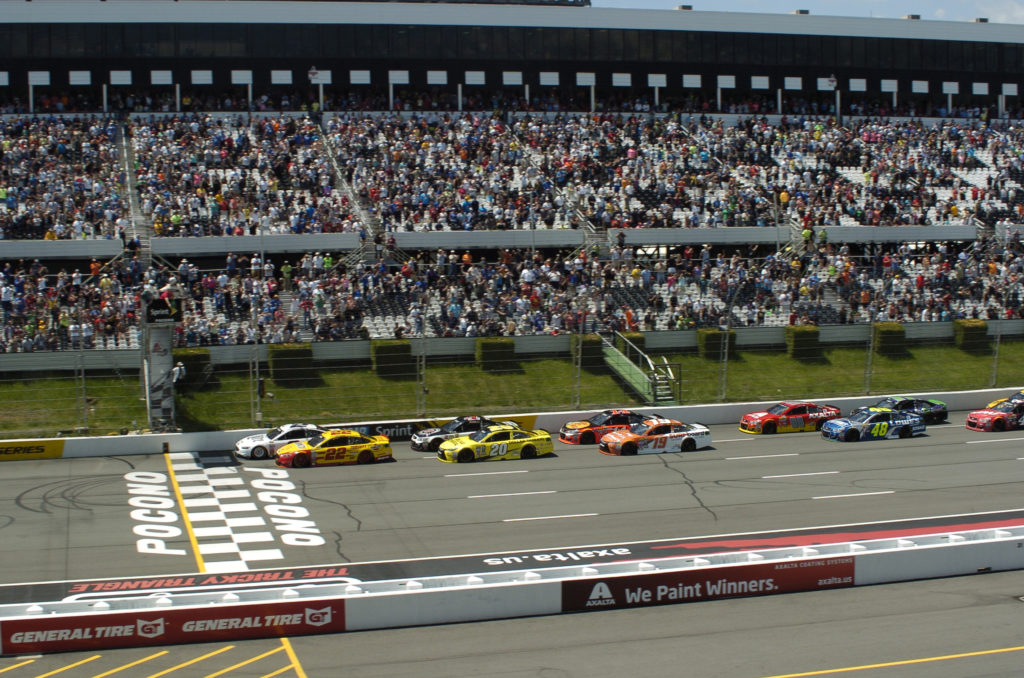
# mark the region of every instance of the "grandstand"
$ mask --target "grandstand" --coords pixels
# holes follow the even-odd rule
[[[597,9],[584,2],[491,3],[223,2],[219,0],[72,2],[11,3],[0,31],[2,126],[0,230],[8,263],[1,273],[5,352],[139,348],[141,298],[184,298],[186,314],[174,341],[183,346],[427,336],[516,335],[618,329],[660,331],[712,327],[1021,317],[1017,229],[1024,211],[1024,129],[1017,123],[1021,28],[933,21]]]

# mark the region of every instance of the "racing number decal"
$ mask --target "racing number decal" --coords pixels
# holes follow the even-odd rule
[[[792,428],[802,428],[806,425],[804,423],[804,419],[803,415],[798,417],[790,417],[790,424]]]
[[[490,456],[501,456],[505,455],[508,451],[508,442],[501,442],[503,443],[492,444],[490,452]]]
[[[653,442],[652,447],[658,449],[665,448],[667,443],[667,439],[663,437],[658,437]]]
[[[888,429],[888,422],[881,422],[874,424],[871,430],[871,435],[878,437],[885,437]]]

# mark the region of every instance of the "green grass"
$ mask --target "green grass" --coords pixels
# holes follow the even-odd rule
[[[418,403],[416,378],[380,379],[368,368],[322,370],[316,386],[287,387],[267,379],[267,391],[275,395],[262,401],[263,423],[269,425],[292,421],[323,423],[364,420],[446,416],[475,412],[497,414],[575,409],[595,409],[613,406],[635,406],[642,403],[605,368],[583,369],[577,396],[575,368],[569,359],[521,360],[515,368],[500,374],[476,369],[472,361],[427,364],[425,380],[426,391]],[[89,434],[104,434],[145,424],[146,416],[137,380],[103,376],[87,379],[85,406],[79,385],[72,377],[0,380],[0,435],[11,437],[35,435],[49,436],[78,427],[85,407]],[[726,365],[725,401],[815,399],[865,394],[866,352],[864,348],[830,348],[815,361],[801,361],[788,357],[784,350],[743,351]],[[991,386],[994,361],[992,354],[967,353],[949,345],[910,346],[906,357],[895,359],[872,355],[870,393],[879,394],[977,389]],[[178,394],[178,424],[187,431],[252,427],[252,384],[245,368],[217,370],[216,378],[204,389]],[[720,402],[721,364],[689,353],[665,356],[680,367],[682,403]],[[1004,341],[1000,347],[995,384],[1010,390],[1024,386],[1024,341]]]

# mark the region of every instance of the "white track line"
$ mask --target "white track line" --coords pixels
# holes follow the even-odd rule
[[[446,474],[446,477],[459,477],[480,476],[491,475],[510,474],[527,473],[529,470],[518,470],[516,471],[508,471],[486,472],[472,473],[450,474]]]
[[[585,513],[583,514],[572,514],[564,515],[544,516],[527,518],[505,519],[502,522],[517,522],[556,519],[565,518],[591,517],[600,515],[597,513]]]
[[[480,495],[471,495],[466,498],[470,499],[485,498],[506,497],[535,495],[556,493],[557,491],[552,490],[550,491],[542,491],[526,492]]]
[[[715,440],[712,442],[731,442],[752,441],[756,439],[750,436],[742,438],[734,439],[729,439]]]
[[[761,455],[752,456],[730,457],[724,459],[726,460],[737,460],[758,459],[767,458],[788,457],[799,456],[799,453],[785,453],[781,454]]]
[[[814,472],[791,474],[762,476],[762,479],[768,479],[789,478],[794,477],[815,476],[835,474],[839,474],[839,471],[828,471],[824,472]]]
[[[882,495],[892,494],[896,491],[878,491],[876,492],[871,492],[850,494],[819,496],[812,497],[812,499],[830,499],[854,497]]]
[[[1016,438],[993,439],[989,440],[980,440],[966,441],[965,444],[995,443],[1002,442],[1020,442],[1024,441],[1024,437],[1018,437]]]

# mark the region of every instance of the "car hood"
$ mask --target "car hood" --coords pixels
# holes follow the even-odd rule
[[[584,420],[582,421],[574,421],[566,422],[562,427],[563,430],[575,430],[584,429],[592,426],[591,422]]]
[[[265,444],[269,444],[269,439],[266,434],[252,434],[254,435],[247,436],[237,441],[236,446],[248,447]]]
[[[620,443],[635,436],[629,431],[625,430],[608,433],[601,438],[601,442],[607,442]]]
[[[765,418],[771,416],[767,411],[758,411],[745,414],[742,418],[752,420],[757,420]]]
[[[1002,416],[1010,414],[999,410],[989,409],[983,409],[979,410],[973,411],[967,416],[987,418]]]
[[[477,444],[472,439],[467,436],[462,436],[458,437],[452,438],[443,442],[440,447],[443,449],[451,449],[464,444]]]
[[[421,438],[430,436],[441,432],[441,428],[427,428],[419,431],[413,434],[412,438]]]

